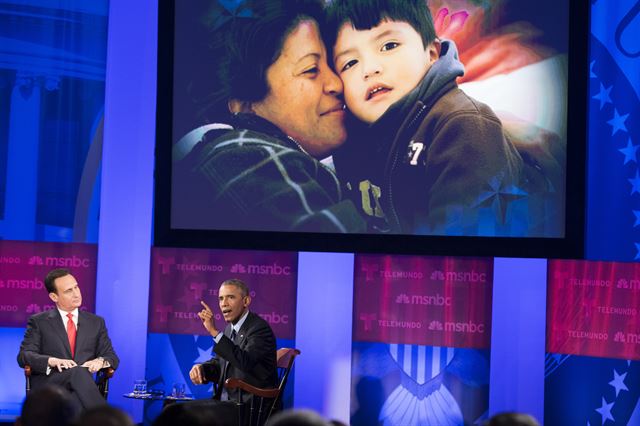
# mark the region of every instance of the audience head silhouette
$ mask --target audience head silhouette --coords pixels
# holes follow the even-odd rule
[[[20,417],[16,421],[16,425],[21,426],[65,426],[70,425],[77,412],[76,408],[68,392],[64,389],[58,386],[50,385],[46,385],[30,392],[24,401]]]
[[[75,426],[134,426],[132,419],[123,411],[115,407],[107,405],[95,407],[88,410],[83,413],[75,424]]]
[[[153,423],[153,426],[226,426],[230,425],[234,426],[238,424],[238,420],[236,408],[234,403],[228,403],[210,400],[203,400],[184,403],[178,403],[167,405]]]
[[[500,413],[493,416],[485,423],[485,426],[540,426],[538,422],[531,416],[527,414],[520,413],[514,412],[503,412],[505,413]]]
[[[331,424],[315,412],[310,410],[286,410],[272,416],[267,423],[267,426],[328,426]]]

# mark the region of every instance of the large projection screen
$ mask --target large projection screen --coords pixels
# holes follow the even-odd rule
[[[336,155],[315,156],[322,166],[334,170],[343,190],[342,197],[354,204],[347,214],[357,214],[366,227],[328,229],[312,224],[299,227],[287,216],[297,208],[284,196],[258,200],[274,188],[237,185],[257,167],[249,162],[246,170],[233,176],[219,173],[224,182],[196,184],[180,179],[179,167],[200,147],[214,151],[220,146],[210,140],[243,129],[209,105],[222,84],[217,74],[220,45],[216,45],[216,34],[239,21],[259,20],[271,1],[265,0],[263,9],[251,10],[244,1],[198,0],[185,2],[161,2],[159,34],[157,163],[156,180],[155,245],[171,246],[438,254],[553,257],[581,257],[583,252],[585,127],[586,107],[588,5],[567,0],[538,2],[453,0],[427,1],[438,39],[456,46],[465,73],[455,81],[465,95],[488,106],[502,124],[502,134],[517,158],[517,180],[508,180],[504,156],[496,155],[491,174],[476,171],[485,167],[492,149],[474,148],[494,142],[449,132],[444,142],[437,129],[424,130],[421,141],[399,133],[397,120],[382,130],[384,137],[400,139],[401,149],[390,148],[387,157],[395,156],[401,167],[388,171],[391,160],[369,145],[366,123],[359,123],[347,107],[343,115],[347,137]],[[332,59],[333,48],[328,46],[328,67],[338,68]],[[281,221],[264,219],[282,213]],[[447,200],[437,206],[436,197]],[[447,146],[463,148],[449,152]],[[441,148],[429,145],[435,139]],[[226,162],[211,163],[226,168]],[[428,116],[432,104],[424,106]],[[277,205],[264,207],[274,199]],[[219,169],[206,176],[217,176]],[[296,176],[285,176],[295,182]]]

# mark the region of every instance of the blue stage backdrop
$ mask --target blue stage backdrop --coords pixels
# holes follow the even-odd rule
[[[44,0],[0,1],[0,239],[93,243],[97,241],[101,148],[108,0],[53,2]],[[589,160],[586,250],[588,259],[628,261],[640,260],[640,170],[637,153],[640,139],[640,0],[591,0],[592,12],[590,75]],[[638,401],[640,374],[637,360],[548,352],[545,385],[545,424],[613,425],[617,424],[640,425]],[[372,384],[367,397],[377,422],[384,405],[386,418],[394,419],[388,398],[406,374],[403,395],[428,390],[412,376],[418,360],[428,360],[432,372],[445,361],[452,361],[442,370],[466,380],[481,402],[488,390],[484,350],[456,348],[452,358],[449,345],[437,345],[360,341],[353,344],[354,390],[360,382]],[[173,381],[185,381],[185,368],[208,353],[210,345],[204,336],[158,332],[149,334],[146,376],[153,386],[167,391]],[[0,420],[12,419],[21,407],[23,378],[14,360],[24,329],[0,327],[0,378]],[[453,369],[459,352],[469,369]],[[126,340],[126,331],[119,330],[113,340]],[[458,404],[465,420],[475,417],[465,415],[465,404]],[[284,338],[279,345],[292,345],[294,341]],[[397,359],[409,360],[408,364],[399,364]],[[355,419],[357,414],[358,405],[353,405]],[[372,412],[363,412],[365,421]],[[149,268],[145,261],[139,268]],[[456,412],[452,419],[461,419]]]
[[[493,260],[468,258],[357,255],[355,261],[354,288],[351,424],[355,426],[382,424],[391,426],[476,424],[486,418],[489,404],[489,350],[491,334],[491,313],[493,270]]]
[[[595,260],[640,261],[640,168],[638,164],[638,152],[640,137],[640,0],[591,0],[590,81],[586,257]],[[593,356],[571,355],[549,351],[546,364],[545,395],[545,424],[575,425],[640,425],[640,405],[637,400],[640,390],[640,368],[638,358],[603,355]],[[636,324],[640,309],[639,290],[628,290],[627,310],[617,310],[608,298],[601,305],[612,309],[610,316],[621,317]],[[614,334],[599,344],[604,347],[619,346],[621,337]],[[595,279],[604,277],[585,277]]]
[[[107,37],[108,0],[76,1],[16,0],[0,0],[0,240],[94,243],[98,242],[98,227],[100,187]],[[22,374],[16,363],[16,356],[26,323],[0,323],[0,378],[0,420],[13,420],[19,411],[24,395]],[[43,256],[43,264],[21,283],[46,298],[46,292],[38,287],[44,278],[43,271],[56,266],[75,266],[47,263]],[[0,280],[16,280],[5,267],[13,258],[19,258],[26,268],[29,260],[17,253],[2,250],[4,264],[0,265]],[[18,306],[21,311],[23,306],[14,303],[6,288],[0,288],[1,305]],[[48,256],[62,259],[74,250],[71,246]],[[34,302],[27,305],[31,311],[20,313],[26,315],[47,304]],[[92,279],[81,283],[95,290],[95,259]]]
[[[547,355],[545,369],[545,425],[640,425],[640,264],[605,262],[557,260],[549,262],[547,317]]]
[[[591,30],[589,127],[587,220],[586,251],[588,259],[628,261],[640,259],[640,169],[638,165],[638,149],[640,145],[640,2],[636,0],[592,0]]]
[[[51,2],[44,0],[14,1],[0,1],[0,238],[21,240],[97,242],[99,205],[100,169],[104,107],[108,0]]]

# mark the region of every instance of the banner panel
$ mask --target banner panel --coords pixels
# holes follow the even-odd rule
[[[95,301],[97,245],[93,244],[73,243],[56,243],[21,241],[0,241],[0,326],[9,327],[25,327],[30,316],[41,311],[53,309],[56,305],[49,297],[44,284],[45,277],[49,271],[58,268],[67,268],[76,279],[80,286],[83,298],[82,310],[87,310],[91,312],[95,311]]]
[[[250,287],[252,300],[250,309],[269,322],[278,339],[294,339],[295,327],[297,268],[297,254],[293,252],[267,252],[175,248],[153,248],[152,253],[151,287],[149,309],[149,332],[158,333],[208,335],[196,313],[202,309],[201,301],[205,301],[213,310],[218,326],[222,326],[224,322],[218,307],[217,296],[219,286],[225,279],[236,278],[243,280]]]
[[[360,341],[469,348],[489,348],[491,333],[491,312],[493,269],[493,260],[486,258],[470,258],[358,255],[355,261],[354,318],[354,341]]]
[[[549,275],[547,313],[547,352],[633,360],[640,360],[640,317],[637,313],[640,309],[640,263],[597,262],[569,260],[555,260],[549,262]]]

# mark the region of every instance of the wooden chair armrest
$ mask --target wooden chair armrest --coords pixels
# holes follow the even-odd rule
[[[258,388],[251,385],[239,379],[235,378],[230,378],[225,381],[225,387],[229,389],[234,389],[239,388],[245,391],[258,396],[265,398],[274,398],[279,394],[279,389],[275,388],[269,389]]]
[[[102,376],[106,379],[111,379],[113,376],[115,372],[115,369],[111,367],[107,367],[100,369],[98,372],[98,374]]]

